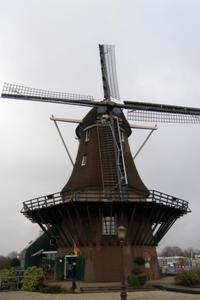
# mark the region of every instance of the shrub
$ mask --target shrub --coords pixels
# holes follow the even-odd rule
[[[138,268],[134,268],[131,272],[131,273],[136,275],[141,274],[141,270]]]
[[[137,275],[138,278],[141,285],[144,285],[146,283],[147,277],[145,273],[141,273]]]
[[[193,269],[197,274],[200,279],[200,268],[196,267],[197,268],[193,268]]]
[[[175,279],[176,284],[186,286],[190,286],[195,285],[200,283],[200,273],[199,269],[198,271],[194,269],[195,270],[187,270],[179,271],[176,276]]]
[[[133,287],[140,287],[140,282],[138,276],[134,274],[130,274],[128,278],[128,283]]]
[[[0,256],[0,270],[10,268],[10,258],[8,257]]]
[[[131,272],[131,273],[128,277],[128,282],[131,286],[136,287],[138,287],[145,284],[147,278],[145,273],[143,272],[142,268],[139,267],[145,264],[145,259],[141,256],[136,256],[138,257],[134,257],[133,262],[135,264],[138,266],[138,268],[134,268]]]
[[[2,289],[11,289],[14,285],[15,287],[15,274],[13,270],[9,269],[1,269],[0,271],[0,275],[1,285]]]
[[[59,294],[68,293],[69,291],[65,288],[62,287],[58,285],[53,285],[51,286],[42,287],[44,288],[40,289],[40,292],[44,293],[48,293]]]
[[[145,260],[144,257],[140,256],[138,256],[134,258],[133,261],[136,265],[141,266],[145,264]]]
[[[34,266],[27,268],[27,269],[24,274],[24,277],[22,281],[22,290],[27,291],[35,291],[40,289],[43,284],[44,276],[42,268],[38,268]]]

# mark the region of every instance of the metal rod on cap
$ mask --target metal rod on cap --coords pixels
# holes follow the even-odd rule
[[[156,129],[152,129],[142,144],[139,148],[134,157],[132,158],[135,159],[146,143],[154,131]]]
[[[57,130],[62,141],[67,153],[70,160],[72,164],[73,167],[74,165],[74,163],[67,147],[63,137],[56,121],[56,120],[53,115],[52,115],[50,119],[53,120]]]
[[[129,123],[130,128],[137,129],[153,130],[157,130],[158,129],[157,125],[153,126],[148,126],[135,124],[131,124]]]
[[[52,115],[50,118],[50,120],[63,122],[76,123],[81,123],[81,120],[79,119],[72,119],[66,118],[68,119],[64,118],[57,118]]]

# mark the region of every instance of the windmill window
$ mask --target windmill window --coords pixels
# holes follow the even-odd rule
[[[89,142],[90,138],[90,130],[87,130],[85,133],[85,142]]]
[[[105,235],[117,235],[117,234],[116,217],[114,216],[106,216],[102,218],[102,234]]]
[[[125,141],[125,138],[124,133],[125,132],[121,131],[121,140],[124,144]]]
[[[87,156],[85,153],[82,157],[81,166],[85,166],[87,162]]]
[[[76,191],[73,196],[73,201],[80,201],[80,192],[78,191]]]

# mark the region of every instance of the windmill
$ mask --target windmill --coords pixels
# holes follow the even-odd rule
[[[95,101],[91,96],[53,92],[6,83],[5,82],[1,97],[11,99],[57,103],[90,107],[92,108],[82,120],[64,120],[77,123],[76,134],[79,140],[79,146],[77,155],[70,178],[60,192],[25,201],[23,204],[22,213],[33,222],[38,223],[44,232],[56,241],[59,257],[65,257],[66,249],[73,248],[75,244],[85,259],[85,281],[120,281],[120,267],[118,263],[120,253],[117,235],[117,228],[122,225],[127,227],[127,236],[124,250],[126,275],[131,271],[133,258],[140,255],[144,257],[148,267],[147,271],[152,279],[159,277],[156,253],[156,246],[178,218],[190,212],[188,202],[173,196],[153,190],[149,190],[142,181],[135,166],[129,146],[128,139],[131,134],[131,126],[127,120],[139,121],[183,123],[200,123],[200,109],[170,105],[120,100],[116,71],[114,46],[108,45],[99,45],[104,97],[103,101]],[[127,109],[127,119],[122,111]]]

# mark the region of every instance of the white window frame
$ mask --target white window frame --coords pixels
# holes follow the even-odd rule
[[[82,157],[81,166],[85,166],[87,162],[87,154],[84,154]]]
[[[124,144],[125,140],[125,136],[123,131],[121,131],[121,140]]]
[[[85,142],[89,142],[90,140],[90,130],[86,130],[85,135]]]
[[[102,235],[106,236],[111,235],[109,236],[113,236],[117,235],[117,227],[116,216],[103,216],[102,219]]]

